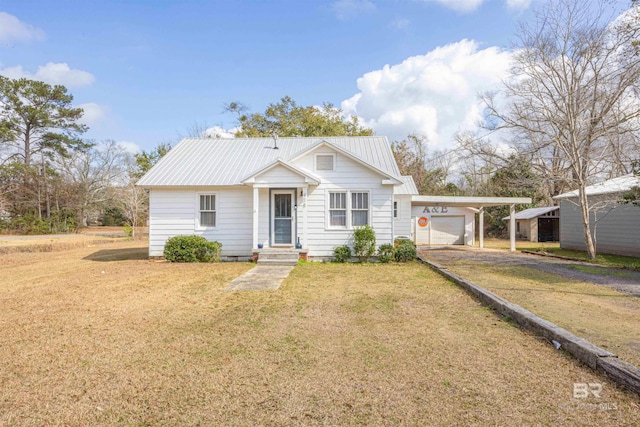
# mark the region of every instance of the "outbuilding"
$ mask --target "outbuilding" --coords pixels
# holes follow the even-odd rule
[[[640,187],[640,177],[633,174],[629,174],[586,187],[586,192],[591,209],[590,214],[591,233],[595,236],[596,249],[597,253],[604,253],[640,257],[640,207],[633,203],[622,203],[623,195],[636,187]],[[560,204],[560,248],[586,251],[581,211],[578,202],[578,191],[574,190],[554,197]]]
[[[533,242],[550,242],[559,240],[559,206],[530,208],[516,213],[515,217],[516,225],[516,238]],[[502,219],[507,221],[511,218],[507,216]]]

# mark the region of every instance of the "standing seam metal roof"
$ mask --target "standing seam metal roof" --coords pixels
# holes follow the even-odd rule
[[[585,188],[586,194],[590,196],[618,193],[630,190],[633,187],[640,186],[640,177],[636,176],[633,174],[628,174],[589,186]],[[563,199],[575,197],[578,197],[578,190],[574,190],[572,191],[555,196],[554,199]]]
[[[523,220],[532,219],[550,212],[557,210],[559,210],[559,206],[552,206],[550,207],[544,207],[532,208],[526,209],[515,214],[515,220]],[[511,217],[507,216],[502,219],[507,221]]]
[[[397,195],[418,195],[419,193],[416,186],[412,176],[401,176],[401,180],[403,181],[403,185],[396,188],[394,192]]]
[[[277,142],[278,150],[273,149],[275,141],[271,138],[245,138],[229,139],[207,138],[185,138],[177,145],[138,181],[138,185],[146,187],[161,186],[215,186],[240,185],[243,178],[278,159],[286,161],[298,156],[324,140],[333,144],[365,162],[399,179],[400,174],[386,137],[310,137],[278,138]]]

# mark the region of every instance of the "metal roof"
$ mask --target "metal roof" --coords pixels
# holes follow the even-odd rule
[[[232,139],[210,138],[190,138],[184,139],[167,153],[159,162],[138,181],[138,185],[143,187],[166,186],[214,186],[241,185],[241,180],[279,159],[286,161],[299,157],[324,141],[332,144],[373,167],[391,176],[400,178],[400,174],[386,137],[374,136],[370,137],[306,137],[277,138],[278,149],[274,149],[274,138],[240,138]]]
[[[593,185],[586,187],[586,195],[599,195],[617,193],[628,191],[633,187],[640,186],[640,177],[636,176],[633,173],[615,178]],[[578,197],[578,190],[573,190],[573,191],[561,194],[552,198],[556,199],[565,199],[567,198]]]
[[[526,209],[515,214],[515,220],[525,220],[532,219],[537,217],[559,209],[559,206],[553,206],[549,207],[544,207],[532,208]],[[507,216],[502,219],[507,221],[511,217]]]
[[[399,195],[418,195],[419,193],[416,186],[412,176],[401,176],[400,178],[403,183],[404,184],[395,188],[394,194]]]

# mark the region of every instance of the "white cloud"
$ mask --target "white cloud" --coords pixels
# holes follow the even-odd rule
[[[69,88],[79,87],[89,85],[93,83],[95,79],[91,73],[84,71],[70,68],[67,63],[55,63],[49,62],[44,66],[40,66],[34,74],[24,70],[22,66],[8,67],[0,70],[0,74],[13,79],[24,78],[42,81],[54,85],[58,84],[63,85]]]
[[[362,14],[373,12],[376,8],[373,2],[369,0],[336,0],[331,6],[339,20],[345,20],[356,17]]]
[[[235,133],[239,130],[238,128],[226,129],[222,127],[218,126],[212,126],[214,127],[207,128],[204,132],[204,136],[214,138],[235,138]]]
[[[502,79],[507,75],[511,53],[495,47],[479,50],[477,42],[470,40],[462,41],[437,48],[424,55],[411,57],[400,63],[367,73],[356,81],[360,92],[342,102],[341,106],[346,114],[355,114],[362,119],[364,124],[374,129],[377,134],[387,136],[392,140],[404,139],[409,133],[425,134],[434,148],[451,148],[454,144],[454,134],[460,130],[474,130],[482,118],[483,107],[477,95],[482,92],[499,88]]]
[[[506,0],[507,6],[511,9],[527,9],[531,4],[531,0]]]
[[[470,12],[476,10],[485,0],[421,0],[423,1],[434,2],[434,1],[448,8],[455,10],[459,12]]]
[[[82,123],[90,127],[99,122],[103,121],[107,117],[108,109],[105,107],[93,102],[79,104],[78,107],[83,109],[84,113],[80,121]]]
[[[40,29],[34,27],[21,21],[17,17],[5,12],[0,12],[0,44],[6,45],[14,42],[18,42],[36,40],[40,40],[44,38],[44,32]]]
[[[136,143],[127,141],[118,141],[117,144],[119,146],[127,152],[131,154],[136,154],[141,152],[142,150],[141,149]]]
[[[423,2],[437,2],[443,6],[462,13],[466,13],[474,11],[480,7],[486,0],[419,0]],[[508,8],[513,9],[525,9],[529,7],[532,0],[506,0],[505,2]]]

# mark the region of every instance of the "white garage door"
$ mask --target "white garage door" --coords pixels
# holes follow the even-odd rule
[[[441,217],[431,217],[431,244],[434,245],[440,244],[455,245],[464,245],[464,216],[445,216]]]

